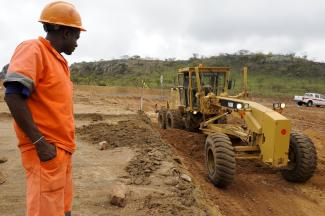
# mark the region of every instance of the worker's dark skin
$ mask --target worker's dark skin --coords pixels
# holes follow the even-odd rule
[[[33,143],[38,140],[39,140],[35,145],[39,157],[42,162],[50,160],[56,157],[56,146],[50,143],[44,138],[40,139],[43,136],[38,129],[34,122],[30,111],[28,107],[27,102],[28,98],[26,99],[22,96],[18,94],[5,94],[5,100],[8,106],[13,117],[18,125],[25,133],[30,139]],[[48,32],[46,38],[57,51],[59,53],[63,52],[70,56],[74,50],[77,46],[77,41],[80,35],[80,30],[73,28],[65,28],[54,31]],[[46,121],[46,119],[43,120]]]

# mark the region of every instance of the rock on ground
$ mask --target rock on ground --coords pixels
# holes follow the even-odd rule
[[[99,146],[99,150],[106,150],[108,146],[107,145],[107,141],[103,141],[98,144]]]
[[[0,157],[0,163],[4,163],[7,162],[8,159],[5,157]]]
[[[120,207],[125,207],[126,203],[126,195],[128,190],[127,189],[126,185],[122,184],[117,184],[113,185],[110,191],[110,195],[109,193],[110,199],[110,203],[113,205]]]

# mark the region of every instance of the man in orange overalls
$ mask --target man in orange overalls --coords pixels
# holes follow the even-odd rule
[[[80,15],[72,4],[60,1],[48,4],[43,10],[39,19],[47,34],[45,38],[41,37],[37,39],[22,42],[16,49],[11,60],[4,83],[6,89],[5,100],[15,120],[14,125],[18,140],[21,153],[22,163],[26,173],[27,197],[27,216],[66,216],[71,215],[72,201],[72,185],[71,156],[76,148],[74,137],[74,126],[72,92],[72,85],[68,63],[60,53],[71,55],[76,47],[81,31],[86,31],[82,26]]]

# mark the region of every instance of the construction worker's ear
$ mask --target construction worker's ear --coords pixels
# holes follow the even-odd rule
[[[65,28],[65,29],[62,30],[62,35],[63,39],[68,39],[71,35],[70,31],[69,30]]]

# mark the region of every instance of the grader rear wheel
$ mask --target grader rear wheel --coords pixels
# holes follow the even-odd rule
[[[288,169],[282,170],[282,176],[287,180],[293,182],[304,182],[311,178],[316,168],[317,164],[317,155],[315,147],[313,143],[306,135],[296,132],[292,132],[290,136],[289,156]]]
[[[167,109],[165,108],[161,108],[158,113],[158,124],[159,128],[164,129],[166,129],[166,117]]]
[[[170,109],[172,110],[168,110],[166,116],[166,128],[172,128],[183,129],[184,127],[184,123],[182,119],[181,113],[177,110],[174,110]]]
[[[215,133],[208,136],[206,140],[205,148],[206,158],[206,164],[208,171],[208,176],[215,186],[220,187],[225,187],[232,183],[235,173],[236,165],[235,154],[234,149],[230,140],[228,136],[222,133]]]

